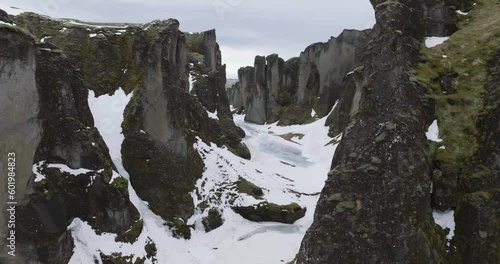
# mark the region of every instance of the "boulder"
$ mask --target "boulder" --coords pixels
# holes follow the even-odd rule
[[[287,205],[279,205],[267,202],[263,202],[256,205],[250,206],[237,206],[233,207],[233,210],[244,218],[251,221],[258,222],[278,222],[288,224],[292,224],[296,221],[304,216],[306,212],[306,208],[302,208],[302,207],[295,203]]]
[[[222,214],[219,210],[212,208],[208,210],[208,215],[202,219],[202,223],[204,227],[206,232],[209,232],[218,228],[223,224]]]

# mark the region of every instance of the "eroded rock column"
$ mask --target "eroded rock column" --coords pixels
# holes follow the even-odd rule
[[[358,106],[359,110],[353,121],[347,128],[334,158],[329,176],[318,203],[313,224],[304,236],[297,263],[436,263],[441,249],[436,247],[430,203],[430,175],[426,157],[426,139],[424,131],[427,107],[421,99],[426,90],[410,80],[409,71],[417,64],[420,54],[420,46],[424,37],[422,14],[418,1],[373,1],[377,20],[373,39],[359,56],[363,69],[355,72],[355,81],[361,92]]]

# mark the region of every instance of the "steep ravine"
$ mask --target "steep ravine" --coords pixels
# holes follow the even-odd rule
[[[214,31],[186,35],[180,31],[177,20],[157,21],[143,25],[99,25],[68,20],[55,20],[32,13],[25,13],[10,17],[1,27],[6,29],[7,47],[29,45],[37,56],[31,58],[34,90],[40,97],[31,99],[19,113],[30,113],[26,106],[38,106],[39,111],[31,111],[43,129],[29,137],[41,143],[27,159],[31,173],[27,173],[28,192],[19,196],[26,202],[17,208],[23,225],[19,230],[17,256],[13,259],[1,252],[2,263],[196,263],[233,262],[243,257],[253,264],[256,252],[265,252],[270,238],[276,241],[286,241],[272,253],[257,257],[266,262],[288,261],[293,259],[305,231],[312,221],[312,213],[336,143],[329,140],[323,119],[304,127],[276,128],[252,127],[237,119],[242,129],[236,126],[230,113],[225,90],[225,69],[221,62]],[[284,223],[271,224],[248,221],[249,215],[246,211],[258,205],[259,210],[257,222],[271,220]],[[18,55],[10,50],[2,55],[2,65],[15,65],[6,54]],[[1,76],[8,81],[18,75],[6,74]],[[316,175],[312,180],[302,178],[309,173]],[[17,35],[22,37],[20,43],[12,41]]]
[[[256,57],[254,66],[239,69],[239,80],[226,91],[226,71],[215,30],[185,34],[176,19],[159,20],[144,24],[106,24],[51,18],[14,9],[0,10],[0,154],[17,153],[16,202],[16,258],[0,251],[0,263],[194,263],[500,263],[499,118],[500,5],[494,0],[400,0],[396,1],[372,0],[376,19],[375,28],[363,31],[345,30],[325,43],[310,44],[298,57],[285,61],[276,54]],[[7,237],[6,218],[1,217],[0,235]],[[6,172],[8,164],[1,158],[0,169]],[[6,180],[0,186],[7,191]]]

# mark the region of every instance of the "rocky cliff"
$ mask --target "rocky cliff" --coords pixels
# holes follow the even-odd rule
[[[373,38],[359,55],[362,68],[354,73],[355,87],[362,87],[357,116],[345,131],[315,213],[315,221],[306,234],[299,253],[298,263],[433,263],[438,261],[436,254],[442,252],[435,245],[438,241],[433,225],[430,203],[430,173],[426,158],[426,143],[424,129],[429,114],[427,102],[422,100],[426,94],[425,88],[411,81],[408,72],[417,64],[420,54],[420,47],[425,34],[422,13],[414,1],[388,1],[374,4],[377,23],[374,28]]]
[[[321,118],[327,115],[339,98],[344,89],[343,80],[344,76],[355,68],[355,57],[357,50],[368,41],[369,31],[344,30],[337,38],[332,37],[327,43],[318,43],[311,45],[304,50],[298,58],[293,58],[286,62],[276,54],[270,55],[265,58],[260,56],[256,57],[253,71],[250,67],[239,69],[239,83],[234,86],[229,96],[234,107],[245,112],[246,121],[259,124],[273,123],[279,120],[281,125],[303,124],[315,117]],[[250,80],[256,79],[255,84]]]
[[[10,187],[15,190],[15,198],[10,200],[25,204],[29,203],[23,198],[29,191],[28,184],[31,177],[31,168],[33,164],[34,156],[41,138],[41,123],[38,118],[39,108],[38,100],[40,95],[37,86],[35,73],[36,69],[36,51],[34,38],[27,33],[10,26],[0,25],[0,68],[0,84],[2,123],[0,130],[1,137],[0,142],[0,150],[2,157],[0,164],[3,176],[0,195],[3,201],[1,208],[3,216],[9,207],[5,201],[9,201],[8,183],[7,178],[9,163],[16,162],[16,168],[14,172],[15,188]],[[9,218],[2,217],[0,221],[1,225],[0,232],[3,238],[8,237],[10,230],[7,229]],[[7,263],[7,254],[4,249],[0,258],[1,263]],[[5,250],[9,241],[2,239],[1,245]],[[7,161],[8,153],[14,153],[9,156],[13,160]],[[3,17],[0,21],[11,22]]]
[[[119,175],[116,161],[111,159],[108,147],[94,125],[94,120],[87,99],[91,89],[97,96],[115,93],[120,87],[133,95],[125,113],[123,127],[124,140],[122,150],[123,165],[130,175],[131,184],[141,199],[149,202],[150,209],[163,218],[177,236],[189,238],[190,229],[184,222],[194,213],[195,207],[191,194],[204,169],[204,162],[192,145],[199,140],[226,147],[238,155],[250,159],[250,153],[240,139],[246,134],[233,123],[225,90],[225,66],[221,65],[220,54],[214,30],[203,32],[197,51],[192,43],[186,43],[186,35],[179,30],[179,22],[175,20],[157,21],[142,25],[93,25],[71,20],[57,20],[31,13],[24,13],[18,16],[2,16],[1,35],[2,49],[0,53],[2,106],[7,114],[1,129],[3,156],[15,151],[17,160],[17,195],[18,241],[16,258],[10,258],[2,251],[2,263],[67,263],[72,256],[73,240],[67,226],[76,218],[86,221],[97,233],[105,232],[118,234],[117,241],[133,241],[141,232],[142,222],[136,208],[129,200],[128,181]],[[189,95],[190,85],[189,74],[198,76],[194,82],[193,96]],[[7,237],[6,223],[2,222],[2,233]],[[209,118],[209,112],[217,112],[218,118]],[[7,170],[8,163],[1,162],[2,170]],[[121,260],[114,255],[115,262]]]
[[[497,133],[496,121],[498,82],[498,40],[499,24],[495,14],[499,7],[494,1],[481,1],[467,14],[473,5],[467,1],[371,1],[375,9],[377,22],[368,45],[359,52],[356,59],[357,68],[344,80],[347,88],[329,119],[331,136],[344,132],[315,213],[315,221],[305,236],[296,263],[495,263],[499,261],[498,252],[499,242],[490,236],[498,236],[498,199],[498,180],[494,180],[499,167],[495,140],[491,136]],[[456,230],[445,238],[446,231],[434,224],[431,214],[433,208],[443,210],[455,209]],[[433,49],[422,48],[423,36],[451,36],[450,40]],[[443,140],[429,141],[424,137],[426,129],[434,118],[440,123],[439,135]],[[479,48],[476,41],[486,43]]]

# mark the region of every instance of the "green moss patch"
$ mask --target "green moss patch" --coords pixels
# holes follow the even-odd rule
[[[131,229],[124,233],[125,234],[118,235],[115,239],[116,242],[131,243],[131,244],[137,241],[137,239],[140,235],[142,233],[143,227],[144,224],[142,219],[139,220],[138,220],[132,225]]]
[[[429,87],[429,91],[435,102],[435,116],[439,122],[440,136],[443,140],[445,148],[436,152],[434,161],[443,166],[458,169],[461,173],[461,177],[468,177],[470,165],[474,154],[478,147],[476,123],[478,115],[484,110],[482,96],[487,78],[486,62],[493,51],[500,46],[500,7],[495,0],[481,0],[467,16],[463,16],[459,24],[459,30],[450,37],[446,42],[433,48],[428,49],[423,46],[424,60],[415,70],[413,78]],[[442,74],[449,72],[456,73],[455,89],[454,93],[443,93],[440,81]]]
[[[256,199],[262,199],[262,198],[264,194],[262,188],[261,188],[254,184],[241,177],[239,177],[239,179],[236,183],[236,188],[239,193],[242,193],[247,194],[255,198]]]

